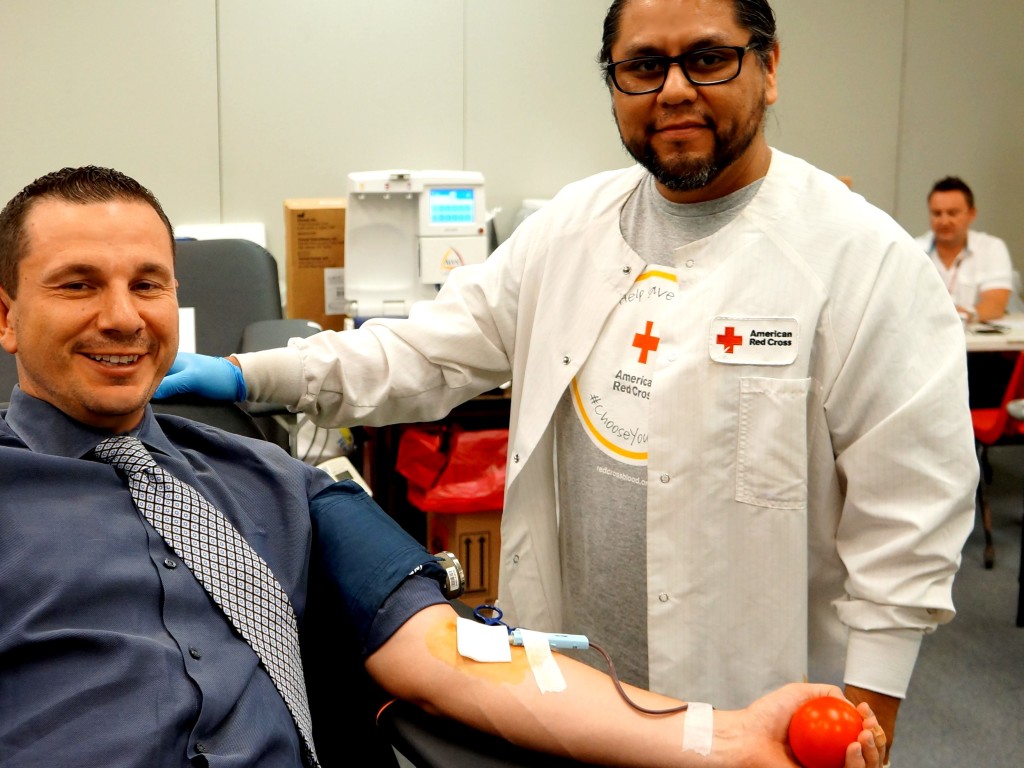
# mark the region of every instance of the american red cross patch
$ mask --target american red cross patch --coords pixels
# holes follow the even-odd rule
[[[771,317],[759,318],[718,316],[712,321],[709,337],[709,354],[712,360],[720,363],[750,365],[789,365],[795,361],[799,347],[799,324],[795,317]]]

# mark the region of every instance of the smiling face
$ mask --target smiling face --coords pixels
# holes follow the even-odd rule
[[[777,98],[776,75],[778,49],[776,45],[763,65],[754,50],[745,54],[739,76],[729,82],[707,86],[693,86],[678,66],[671,66],[663,89],[654,93],[630,96],[612,88],[613,108],[622,141],[631,155],[654,175],[662,195],[676,202],[699,202],[723,197],[766,174],[771,154],[762,130],[766,110]],[[676,56],[693,50],[717,46],[746,46],[752,34],[738,23],[731,0],[632,0],[623,8],[618,35],[610,51],[613,62],[648,55]]]
[[[173,361],[178,346],[178,310],[172,248],[165,223],[146,202],[117,200],[100,203],[79,204],[43,197],[34,203],[23,224],[28,246],[18,266],[16,299],[0,288],[0,346],[16,355],[20,386],[26,393],[48,402],[83,423],[121,433],[136,427],[153,392]]]

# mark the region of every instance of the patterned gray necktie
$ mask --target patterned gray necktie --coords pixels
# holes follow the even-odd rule
[[[311,721],[305,689],[295,615],[288,597],[268,566],[227,519],[195,489],[159,467],[141,441],[131,435],[104,439],[93,451],[99,459],[125,472],[135,504],[149,522],[181,558],[224,613],[238,632],[253,648],[287,705],[301,735],[307,763],[311,766],[319,766],[313,745]]]

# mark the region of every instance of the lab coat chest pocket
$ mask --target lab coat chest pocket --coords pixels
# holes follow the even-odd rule
[[[806,507],[808,462],[807,403],[812,379],[785,379],[745,377],[740,379],[736,459],[736,500],[743,503],[778,509],[802,509]]]

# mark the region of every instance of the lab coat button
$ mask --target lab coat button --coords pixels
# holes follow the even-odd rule
[[[632,268],[629,266],[624,266],[622,269],[623,274],[627,275],[631,274]]]
[[[658,597],[659,601],[663,603],[668,602],[669,598],[669,596],[665,593],[661,593]]]
[[[664,484],[668,483],[670,480],[670,476],[666,473],[664,473],[660,475],[660,482]]]
[[[513,455],[513,462],[514,464],[518,464],[520,460],[519,454],[518,453]]]
[[[563,365],[569,365],[571,361],[570,357],[568,356],[563,356],[562,361],[561,361]]]
[[[693,264],[695,263],[693,259],[688,259],[685,264],[687,268],[691,268],[695,265]]]
[[[514,564],[518,564],[520,560],[520,556],[518,554],[514,554],[516,555],[513,555],[512,561]]]

